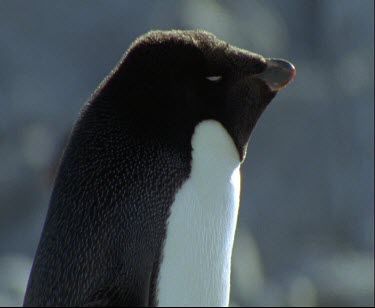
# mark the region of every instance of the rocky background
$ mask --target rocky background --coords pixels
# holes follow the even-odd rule
[[[373,191],[374,181],[374,5],[373,1],[303,1],[297,0],[245,1],[40,1],[0,0],[0,306],[21,305],[26,284],[47,208],[56,166],[65,142],[82,105],[136,37],[152,29],[205,29],[235,45],[271,57],[285,58],[294,63],[297,69],[296,80],[286,89],[281,91],[262,117],[253,134],[242,173],[242,202],[233,258],[232,305],[267,306],[372,306],[374,302],[374,195]]]

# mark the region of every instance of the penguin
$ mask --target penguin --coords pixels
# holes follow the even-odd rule
[[[279,90],[293,79],[296,71],[293,65],[285,60],[265,58],[257,54],[233,46],[203,30],[172,30],[168,31],[150,31],[136,40],[82,108],[63,154],[55,181],[44,226],[31,271],[23,306],[89,306],[93,307],[118,306],[228,306],[230,293],[230,275],[231,257],[239,207],[240,185],[240,167],[245,157],[250,136],[260,116]]]

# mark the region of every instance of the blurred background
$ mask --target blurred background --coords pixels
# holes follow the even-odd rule
[[[150,29],[205,29],[234,45],[271,57],[286,58],[297,67],[297,78],[289,87],[279,93],[262,117],[253,134],[242,170],[242,200],[233,258],[231,305],[236,306],[373,306],[374,302],[374,96],[374,1],[285,1],[38,1],[0,1],[0,306],[21,305],[30,269],[46,213],[57,162],[81,106],[117,62],[133,40]]]

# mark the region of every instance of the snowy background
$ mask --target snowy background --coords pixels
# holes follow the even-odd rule
[[[374,179],[374,5],[373,1],[285,1],[38,1],[0,0],[0,306],[21,305],[26,284],[47,208],[57,161],[81,106],[117,62],[133,40],[150,29],[205,29],[230,43],[270,57],[286,58],[298,68],[295,81],[277,96],[262,117],[253,134],[242,173],[242,202],[233,258],[232,281],[232,305],[246,306],[372,306],[374,299],[374,195],[373,191]]]

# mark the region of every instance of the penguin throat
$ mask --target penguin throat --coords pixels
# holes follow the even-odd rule
[[[235,144],[223,126],[218,122],[210,120],[201,123],[196,127],[192,140],[192,167],[190,175],[177,194],[171,206],[157,286],[157,298],[159,306],[228,306],[230,290],[230,276],[231,258],[239,206],[240,182],[240,160]]]

